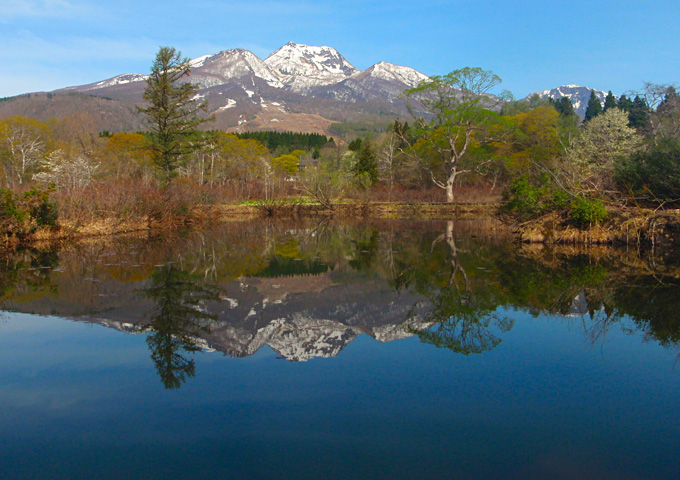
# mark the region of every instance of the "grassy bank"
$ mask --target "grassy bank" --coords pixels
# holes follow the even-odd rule
[[[571,225],[558,214],[553,213],[517,226],[516,231],[517,236],[522,242],[533,243],[606,245],[616,244],[673,247],[680,246],[680,210],[657,210],[638,208],[619,208],[611,209],[606,220],[598,224],[591,225],[586,228],[577,228]]]
[[[202,189],[193,184],[178,182],[169,189],[154,183],[139,181],[69,192],[56,192],[49,201],[58,206],[59,218],[54,224],[47,226],[26,223],[19,228],[6,230],[3,244],[8,247],[39,242],[68,241],[83,238],[135,232],[162,232],[189,225],[199,228],[216,223],[245,220],[260,217],[297,218],[332,216],[339,218],[410,219],[448,220],[453,219],[487,219],[495,229],[512,232],[519,241],[526,243],[593,245],[609,245],[616,244],[661,246],[668,247],[680,246],[680,210],[657,211],[639,208],[623,208],[610,211],[606,221],[578,229],[556,213],[517,225],[506,217],[499,216],[499,203],[425,203],[347,200],[334,203],[330,208],[303,198],[267,201],[229,202],[214,190]]]

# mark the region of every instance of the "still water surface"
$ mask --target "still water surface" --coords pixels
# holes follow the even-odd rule
[[[187,233],[172,239],[123,238],[51,250],[18,251],[2,257],[0,292],[5,310],[0,322],[0,478],[329,478],[680,479],[677,456],[680,451],[680,261],[674,256],[606,249],[545,249],[514,244],[483,222],[268,223],[260,221],[223,226],[219,231]]]

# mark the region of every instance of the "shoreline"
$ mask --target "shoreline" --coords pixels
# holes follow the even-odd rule
[[[56,230],[40,229],[22,238],[5,235],[5,249],[42,243],[68,242],[97,237],[130,234],[162,233],[186,227],[199,228],[204,225],[253,220],[257,218],[295,218],[318,217],[426,220],[477,219],[490,220],[494,228],[508,232],[520,243],[531,244],[598,245],[628,245],[673,247],[680,246],[680,209],[659,211],[639,208],[627,208],[613,209],[605,222],[582,230],[569,225],[555,213],[520,224],[513,222],[499,214],[500,203],[422,203],[375,202],[361,203],[335,203],[331,209],[318,204],[297,204],[277,203],[257,205],[247,204],[223,204],[198,207],[187,216],[167,219],[162,222],[151,221],[147,218],[123,220],[111,218],[76,225],[65,220]]]

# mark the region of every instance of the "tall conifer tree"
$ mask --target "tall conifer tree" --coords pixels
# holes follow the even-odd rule
[[[603,111],[605,112],[608,110],[612,108],[616,108],[618,106],[617,103],[616,98],[610,90],[605,98],[604,107]]]
[[[150,106],[143,108],[137,107],[147,118],[153,159],[167,181],[176,174],[176,170],[189,155],[202,147],[203,134],[196,127],[211,119],[199,117],[200,112],[207,111],[207,102],[198,103],[195,99],[199,87],[189,82],[190,63],[188,58],[182,58],[181,53],[170,47],[160,47],[152,66],[143,97]]]
[[[595,93],[593,89],[590,96],[585,114],[585,121],[588,121],[600,114],[601,114],[603,110],[600,102]]]
[[[636,96],[632,103],[629,113],[629,126],[643,131],[648,126],[649,120],[649,108],[645,100],[641,96]]]
[[[625,94],[620,97],[620,98],[618,102],[618,108],[626,112],[630,112],[630,111],[632,107],[632,100],[625,95]]]

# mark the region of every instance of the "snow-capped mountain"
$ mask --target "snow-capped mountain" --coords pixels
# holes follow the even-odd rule
[[[266,64],[251,52],[243,49],[230,49],[213,55],[205,56],[192,60],[191,81],[204,88],[225,84],[232,80],[248,77],[256,77],[261,79],[271,86],[279,88],[283,87],[276,73]]]
[[[337,84],[314,89],[310,92],[317,97],[332,98],[340,101],[351,102],[364,101],[368,102],[385,100],[394,103],[399,101],[399,97],[405,89],[415,87],[421,82],[430,78],[425,75],[409,67],[400,66],[385,62],[380,62],[367,69],[357,73]]]
[[[124,74],[105,80],[81,86],[69,87],[63,90],[79,91],[82,92],[96,90],[139,82],[143,82],[149,77],[147,75],[136,73],[132,73],[128,74]]]
[[[534,95],[538,95],[542,98],[549,97],[555,99],[566,97],[570,99],[575,111],[581,118],[585,118],[585,114],[592,90],[593,90],[603,106],[607,92],[587,87],[576,85],[564,85],[553,89],[530,93],[525,99],[528,99]]]
[[[394,116],[405,115],[406,111],[399,97],[404,90],[415,86],[428,77],[412,68],[381,62],[363,71],[357,69],[334,48],[288,43],[262,60],[250,51],[242,49],[228,49],[215,54],[201,56],[190,61],[191,67],[190,81],[199,86],[198,98],[206,100],[217,121],[211,127],[238,131],[264,129],[307,131],[325,133],[332,122],[343,119],[375,121],[375,114]],[[140,74],[126,74],[91,84],[66,88],[50,93],[55,94],[78,92],[124,102],[126,111],[134,113],[134,105],[141,103],[147,76]],[[118,130],[118,126],[105,123],[104,129]],[[72,101],[78,101],[77,97],[72,97]]]
[[[324,46],[318,47],[297,44],[290,42],[277,50],[265,59],[264,63],[278,73],[281,79],[291,91],[303,93],[315,86],[337,83],[359,72],[356,68],[352,65],[334,48]]]

